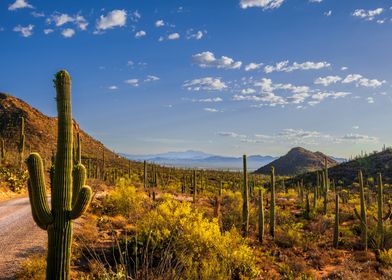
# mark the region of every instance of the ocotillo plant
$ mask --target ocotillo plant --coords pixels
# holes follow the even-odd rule
[[[74,178],[72,178],[73,165],[72,152],[73,147],[71,101],[71,79],[68,73],[64,69],[56,74],[54,82],[57,94],[56,98],[58,114],[58,133],[57,148],[55,168],[54,183],[52,187],[51,200],[52,206],[50,210],[48,203],[45,184],[44,171],[42,160],[39,154],[33,152],[26,160],[30,177],[28,183],[29,196],[34,220],[40,228],[48,231],[48,246],[46,279],[65,280],[69,279],[69,272],[70,266],[73,220],[81,216],[85,211],[90,203],[92,191],[89,187],[85,186],[85,169],[83,165],[79,164],[75,167]]]
[[[247,160],[246,155],[243,155],[243,199],[242,220],[242,231],[244,236],[248,236],[249,226],[249,191],[248,187],[247,168]]]
[[[263,195],[263,190],[261,189],[259,189],[259,199],[258,218],[258,238],[260,243],[262,243],[264,238],[264,214]]]
[[[270,219],[269,226],[270,234],[274,239],[275,237],[275,229],[276,221],[275,208],[276,204],[275,193],[275,179],[274,168],[272,165],[271,170],[271,193],[270,212]]]
[[[366,207],[364,193],[364,185],[362,171],[360,170],[358,174],[359,183],[360,187],[360,216],[358,213],[356,208],[354,208],[354,212],[358,219],[359,219],[361,226],[361,239],[362,245],[365,251],[367,250],[367,238],[368,240],[367,231],[367,222]]]
[[[340,195],[336,194],[335,199],[335,222],[334,227],[333,244],[334,248],[336,248],[338,247],[339,237],[339,196]]]
[[[25,121],[24,117],[21,117],[21,123],[19,139],[18,147],[19,157],[19,161],[20,169],[22,166],[24,154],[25,144]]]

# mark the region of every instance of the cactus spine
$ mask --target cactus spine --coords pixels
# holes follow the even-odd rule
[[[358,174],[358,176],[360,187],[360,216],[358,213],[356,208],[354,208],[354,211],[361,224],[361,239],[362,245],[365,251],[367,250],[367,225],[366,208],[364,190],[364,185],[362,171],[360,170]]]
[[[333,244],[334,248],[338,248],[339,236],[339,196],[340,195],[336,194],[335,199],[335,222],[334,227]]]
[[[264,238],[264,214],[263,195],[263,190],[261,189],[259,189],[259,198],[258,219],[258,238],[260,243],[262,243]]]
[[[247,160],[246,155],[243,155],[243,208],[242,227],[243,235],[246,236],[248,235],[249,227],[249,191],[248,187],[247,168]]]
[[[44,172],[42,160],[39,154],[33,152],[26,160],[30,177],[29,176],[28,187],[33,217],[38,226],[48,232],[48,247],[46,279],[66,280],[69,279],[69,273],[71,253],[72,231],[72,221],[82,215],[88,207],[91,199],[92,192],[90,188],[84,185],[85,181],[85,169],[83,165],[79,164],[73,168],[72,151],[73,147],[71,103],[71,79],[68,73],[64,69],[56,74],[54,81],[57,93],[56,97],[58,113],[58,134],[56,160],[55,166],[54,185],[52,186],[51,211],[48,204],[45,185]],[[72,173],[74,168],[74,179]]]
[[[270,227],[269,225],[270,234],[274,239],[275,237],[275,227],[276,223],[275,210],[276,203],[275,196],[275,179],[274,168],[272,165],[271,170],[271,195],[270,214]]]

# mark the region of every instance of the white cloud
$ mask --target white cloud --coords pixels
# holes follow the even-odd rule
[[[129,79],[124,81],[125,83],[135,87],[139,86],[139,80],[137,79]]]
[[[245,67],[245,71],[250,71],[259,69],[264,64],[262,63],[252,63],[254,62],[247,64]]]
[[[217,134],[220,136],[225,137],[238,138],[242,139],[240,138],[247,138],[247,136],[242,134],[238,134],[234,132],[226,132],[222,131],[224,132],[218,132]]]
[[[346,78],[341,82],[345,84],[351,83],[355,83],[357,87],[359,86],[375,88],[381,87],[387,81],[383,80],[382,81],[375,79],[370,79],[366,78],[359,74],[350,74],[346,76]]]
[[[314,84],[320,84],[324,86],[329,86],[330,84],[334,84],[342,80],[342,78],[338,76],[327,76],[325,77],[321,77],[317,78],[314,82]]]
[[[375,102],[373,97],[367,97],[367,101],[369,104],[373,104]]]
[[[49,24],[53,22],[58,27],[64,25],[68,23],[74,23],[78,28],[82,30],[86,30],[88,25],[88,23],[86,19],[82,16],[78,14],[78,15],[73,16],[66,14],[60,14],[56,13],[47,19],[47,21]]]
[[[206,77],[204,78],[196,79],[184,82],[183,87],[187,88],[187,90],[198,91],[204,90],[209,91],[219,91],[223,90],[227,88],[227,86],[220,78]]]
[[[169,34],[167,38],[169,40],[175,40],[180,38],[180,34],[178,33],[171,33],[173,34]]]
[[[134,10],[134,12],[130,14],[130,17],[133,22],[137,22],[141,19],[141,15],[137,9],[135,12]]]
[[[324,12],[324,15],[328,17],[332,15],[332,10],[331,10]]]
[[[20,25],[17,26],[13,28],[13,31],[18,32],[20,32],[23,37],[30,37],[33,33],[33,31],[34,25],[30,24],[29,25],[24,27]]]
[[[47,35],[53,32],[55,30],[51,29],[44,29],[44,31],[43,31],[45,35]]]
[[[214,98],[210,98],[200,99],[192,99],[192,102],[197,103],[213,103],[222,102],[223,100],[222,98],[218,97]]]
[[[204,108],[204,111],[211,112],[213,113],[220,112],[218,109],[212,108]]]
[[[158,20],[155,22],[155,26],[158,27],[162,27],[166,24],[165,23],[163,20]]]
[[[354,11],[352,15],[356,17],[358,17],[364,19],[368,21],[373,21],[375,17],[383,13],[384,9],[382,8],[376,8],[378,9],[370,10],[358,9]]]
[[[29,4],[26,0],[17,0],[7,8],[9,9],[7,10],[13,10],[11,11],[23,8],[33,8],[33,6]]]
[[[347,134],[341,137],[342,140],[346,140],[354,142],[378,142],[378,138],[376,137],[369,136],[367,135],[355,134],[349,133],[351,134]]]
[[[252,94],[256,93],[256,90],[252,88],[245,88],[247,89],[242,89],[241,92],[241,94]]]
[[[314,3],[320,3],[324,0],[309,0],[309,2]]]
[[[156,81],[160,80],[160,78],[156,76],[152,75],[148,75],[146,79],[145,78],[144,82],[149,82]]]
[[[347,96],[353,94],[349,92],[317,92],[311,96],[312,100],[307,103],[312,106],[317,104],[327,98],[337,99],[339,98],[343,98]]]
[[[73,29],[69,28],[65,29],[64,29],[61,33],[63,37],[67,38],[71,38],[75,33],[75,31]]]
[[[204,35],[203,31],[199,30],[196,32],[195,32],[191,29],[187,31],[187,39],[193,39],[198,40],[202,39]]]
[[[353,129],[358,130],[360,128],[358,127],[360,126],[356,125],[352,127]]]
[[[341,66],[341,71],[345,71],[348,70],[348,67],[344,66],[342,68]]]
[[[107,16],[101,15],[96,27],[98,31],[99,30],[102,30],[111,29],[115,27],[120,27],[125,26],[126,23],[127,13],[125,10],[114,10],[110,12],[106,15]]]
[[[263,10],[272,9],[278,8],[283,4],[284,0],[240,0],[240,6],[243,10],[244,9],[255,7],[262,8]]]
[[[135,38],[140,38],[146,36],[146,32],[143,30],[141,30],[135,33]]]
[[[264,67],[264,69],[265,73],[280,72],[291,72],[297,70],[316,70],[329,67],[332,65],[329,63],[324,61],[322,62],[314,62],[308,61],[301,63],[294,62],[292,65],[289,65],[289,61],[287,59],[286,61],[282,61],[277,63],[274,65],[268,65]]]
[[[241,61],[235,61],[231,58],[226,56],[222,56],[221,58],[216,58],[213,53],[209,51],[204,51],[206,52],[199,53],[192,56],[192,62],[202,68],[215,67],[221,69],[238,69],[241,67],[242,63]]]
[[[32,10],[31,15],[36,18],[44,17],[46,15],[42,12],[33,11]]]
[[[113,86],[109,86],[108,89],[111,90],[116,90],[119,88],[115,85],[111,85]]]

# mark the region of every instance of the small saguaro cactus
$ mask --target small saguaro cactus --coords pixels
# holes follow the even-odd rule
[[[246,236],[248,235],[249,227],[249,191],[248,187],[247,168],[247,160],[246,155],[243,155],[243,200],[242,223],[242,227],[243,235]]]
[[[362,172],[361,169],[358,173],[358,177],[360,188],[360,215],[358,212],[356,208],[354,208],[354,212],[358,219],[359,219],[361,226],[361,239],[362,245],[365,251],[367,250],[367,238],[368,240],[367,231],[367,221],[366,208],[364,190],[364,185]]]
[[[21,122],[20,131],[18,147],[19,157],[20,169],[22,166],[24,154],[25,144],[25,120],[23,116],[21,118]]]
[[[385,237],[384,232],[385,231],[384,226],[384,221],[385,221],[390,218],[392,213],[390,208],[388,212],[384,217],[383,211],[384,213],[383,192],[383,186],[382,177],[381,173],[378,173],[378,184],[377,207],[378,211],[377,218],[374,219],[377,221],[377,232],[379,237],[379,241],[378,248],[380,250],[384,249],[384,241]]]
[[[339,214],[340,216],[339,209],[339,196],[337,193],[335,196],[335,222],[334,227],[333,244],[334,248],[336,248],[338,247],[339,239],[339,221],[340,223]]]
[[[275,179],[274,168],[272,165],[271,170],[271,190],[270,215],[269,228],[270,234],[274,239],[275,237],[275,232],[276,220],[275,209],[276,205],[275,192]]]
[[[71,79],[69,75],[65,70],[61,70],[56,74],[54,82],[57,94],[56,98],[58,114],[58,130],[57,149],[53,182],[51,196],[51,208],[49,208],[46,191],[44,171],[42,159],[38,153],[33,153],[28,157],[26,161],[29,173],[28,188],[33,218],[37,224],[42,229],[47,230],[48,234],[48,245],[46,279],[63,280],[69,279],[69,274],[71,254],[72,234],[73,221],[82,215],[88,207],[91,199],[92,193],[91,188],[85,185],[85,177],[86,173],[85,168],[81,163],[73,167],[72,151],[73,147],[72,124],[71,101]]]
[[[263,191],[260,187],[259,192],[259,199],[258,218],[258,238],[260,243],[262,243],[264,238],[264,218],[265,220],[264,214],[263,195]]]

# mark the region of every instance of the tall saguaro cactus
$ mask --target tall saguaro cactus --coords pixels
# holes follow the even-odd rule
[[[258,218],[258,238],[260,243],[262,243],[264,238],[264,214],[263,195],[263,190],[261,189],[259,189],[259,199]]]
[[[339,238],[339,225],[340,221],[339,216],[340,215],[339,210],[339,194],[336,194],[335,197],[335,220],[334,229],[333,240],[333,244],[334,248],[338,248]]]
[[[276,219],[275,210],[276,205],[275,192],[275,177],[274,168],[272,165],[271,170],[271,193],[270,212],[270,221],[269,225],[270,235],[273,237],[271,238],[275,238],[275,233]]]
[[[368,238],[367,233],[367,222],[366,207],[364,191],[364,185],[362,172],[361,169],[358,173],[358,177],[360,188],[360,216],[358,213],[355,207],[354,211],[361,224],[361,237],[362,245],[365,251],[367,250],[367,242]]]
[[[43,163],[39,153],[32,153],[26,160],[30,177],[28,183],[29,196],[34,220],[41,229],[47,230],[48,234],[48,247],[46,279],[65,280],[69,279],[70,260],[71,256],[72,230],[72,221],[82,215],[88,207],[91,199],[92,193],[91,188],[84,185],[86,172],[85,167],[80,163],[73,167],[72,151],[73,147],[71,103],[71,79],[67,71],[61,70],[56,74],[54,82],[57,94],[56,98],[58,114],[58,131],[57,150],[55,164],[55,174],[54,174],[51,197],[51,210],[48,203],[45,184]]]
[[[242,227],[243,235],[246,236],[248,235],[249,227],[249,192],[248,185],[247,166],[247,160],[246,155],[243,155],[243,208]]]

